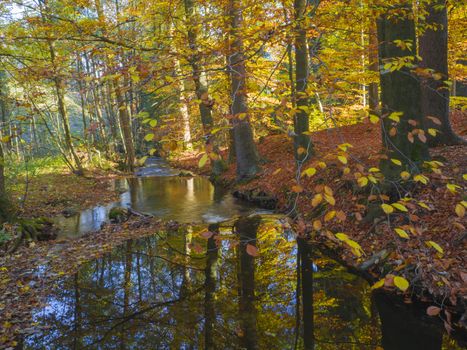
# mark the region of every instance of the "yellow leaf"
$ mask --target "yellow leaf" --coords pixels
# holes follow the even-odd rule
[[[376,184],[377,182],[377,180],[374,176],[370,175],[369,174],[368,178],[372,183]]]
[[[394,208],[390,205],[386,204],[382,204],[381,207],[386,214],[390,214],[394,212]]]
[[[397,159],[391,158],[391,162],[399,166],[400,166],[402,165],[401,161]]]
[[[331,195],[329,195],[325,193],[324,195],[324,199],[331,205],[334,206],[335,204],[335,200],[333,196]]]
[[[382,279],[380,280],[371,286],[371,290],[377,289],[383,287],[384,285],[385,279]]]
[[[407,212],[408,211],[406,207],[403,205],[399,203],[394,203],[390,205],[394,206],[393,207],[403,212]]]
[[[380,170],[380,169],[376,167],[373,167],[369,169],[369,172],[379,172]]]
[[[352,252],[358,257],[362,256],[363,252],[363,251],[360,245],[356,242],[350,239],[346,239],[348,240],[343,241],[352,248]]]
[[[329,195],[332,196],[333,194],[333,192],[331,188],[327,186],[324,186],[324,192]]]
[[[379,122],[379,120],[380,120],[378,116],[371,114],[370,114],[369,118],[371,123],[375,124]]]
[[[409,237],[406,231],[400,228],[396,228],[394,229],[397,234],[401,237],[407,239],[409,239]]]
[[[280,168],[276,169],[272,174],[274,176],[281,172],[282,169]]]
[[[339,240],[344,241],[348,240],[349,238],[346,234],[342,233],[336,233],[335,235]]]
[[[338,156],[339,161],[344,164],[347,164],[347,159],[346,157],[341,155],[342,156]]]
[[[145,134],[144,140],[150,142],[148,141],[152,141],[154,139],[155,135],[151,133],[146,135]]]
[[[466,180],[467,182],[467,174],[463,174],[463,180]]]
[[[407,290],[409,286],[409,282],[403,277],[399,276],[395,276],[394,279],[394,285],[402,291],[406,291]]]
[[[325,223],[326,222],[331,220],[335,217],[336,213],[336,211],[332,210],[334,211],[331,211],[327,212],[324,218]]]
[[[402,171],[400,174],[401,178],[404,180],[408,180],[410,177],[411,176],[409,172],[406,171]]]
[[[204,154],[199,161],[198,166],[200,168],[204,167],[208,159],[209,158],[207,154]]]
[[[350,173],[351,169],[347,167],[346,166],[343,170],[343,174],[346,175]]]
[[[424,183],[422,184],[427,184],[428,182],[428,178],[426,176],[418,174],[414,176],[414,181]]]
[[[436,136],[437,132],[437,130],[433,128],[429,128],[428,131],[428,133],[432,136]]]
[[[396,122],[400,122],[400,116],[404,115],[403,114],[403,112],[393,112],[387,117],[390,119]]]
[[[428,241],[427,240],[426,245],[433,248],[438,252],[443,255],[444,251],[441,246],[436,243],[437,242],[432,241]]]
[[[455,208],[455,213],[456,211],[457,216],[461,218],[465,216],[465,207],[461,204],[457,204]]]
[[[461,188],[460,186],[453,184],[447,184],[446,186],[448,190],[452,193],[456,193],[457,192],[457,188]]]
[[[368,178],[363,176],[359,178],[358,177],[357,182],[360,187],[365,187],[368,183]]]
[[[314,175],[317,171],[316,168],[311,167],[306,169],[302,172],[301,176],[303,177],[305,175],[308,177],[310,177]]]
[[[316,194],[313,198],[311,204],[312,202],[312,206],[315,207],[322,202],[323,198],[322,194]]]
[[[322,224],[320,220],[315,220],[313,223],[313,228],[317,231],[321,229],[322,228]]]
[[[320,161],[319,163],[318,161],[318,166],[323,169],[327,167],[325,166],[327,166],[325,162]]]
[[[430,210],[430,208],[423,202],[417,202],[417,203],[419,206],[428,210]]]

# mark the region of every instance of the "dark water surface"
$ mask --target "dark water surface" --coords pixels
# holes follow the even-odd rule
[[[240,223],[234,233],[229,227],[222,228],[218,238],[201,238],[205,226],[181,228],[177,231],[159,232],[152,236],[127,242],[101,258],[85,264],[77,274],[58,282],[45,307],[36,311],[33,316],[39,330],[21,344],[24,349],[279,349],[305,349],[305,342],[310,343],[310,334],[314,334],[314,349],[352,349],[419,350],[462,349],[448,338],[441,323],[408,305],[395,303],[383,294],[372,294],[367,283],[329,259],[313,251],[300,248],[300,255],[292,232],[283,229],[283,225],[274,217],[265,216],[256,234]],[[305,305],[297,319],[297,272],[302,282],[298,290]],[[259,256],[253,257],[247,253],[248,243],[259,248]],[[298,256],[301,262],[297,271]]]

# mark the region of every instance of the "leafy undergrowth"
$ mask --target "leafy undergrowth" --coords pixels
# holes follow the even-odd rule
[[[78,176],[71,173],[66,167],[61,167],[49,172],[40,172],[27,178],[23,175],[15,179],[16,185],[12,187],[11,195],[13,202],[19,211],[19,215],[26,217],[52,216],[57,215],[66,210],[74,212],[97,204],[118,200],[118,193],[111,189],[111,184],[110,180],[119,176],[118,173],[95,169],[87,170],[85,176]]]
[[[295,162],[293,158],[292,140],[285,135],[271,135],[259,141],[258,150],[264,162],[261,172],[256,178],[245,184],[237,185],[236,189],[244,193],[265,193],[275,196],[279,210],[290,213],[294,208],[299,214],[295,221],[297,230],[300,234],[310,236],[324,246],[332,248],[347,265],[357,268],[379,283],[375,286],[402,292],[407,296],[414,292],[421,298],[434,301],[435,305],[444,311],[441,316],[449,321],[450,311],[465,312],[467,301],[466,234],[465,209],[465,190],[467,186],[467,146],[449,146],[432,149],[431,156],[439,162],[431,163],[422,177],[411,174],[400,174],[411,177],[399,182],[403,200],[381,196],[378,191],[381,174],[378,167],[382,146],[379,126],[367,122],[359,124],[316,132],[311,135],[316,153],[302,168],[302,173],[297,177]],[[467,133],[467,122],[466,113],[456,111],[452,116],[453,128],[465,138]],[[187,155],[174,162],[177,166],[195,170],[201,155]],[[235,182],[235,166],[231,165],[222,180],[228,183]],[[207,166],[202,172],[209,173]]]
[[[92,259],[97,258],[108,252],[114,247],[127,240],[151,235],[165,227],[161,221],[152,218],[132,216],[130,220],[122,224],[109,224],[99,231],[74,240],[60,240],[30,243],[29,247],[23,246],[11,256],[0,257],[0,349],[15,347],[17,340],[33,331],[31,316],[32,309],[38,307],[55,282],[59,279],[76,272],[83,263]]]

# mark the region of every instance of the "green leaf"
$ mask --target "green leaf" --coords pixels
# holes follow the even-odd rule
[[[152,141],[155,137],[156,136],[152,133],[148,133],[150,134],[145,135],[144,140],[150,142],[148,141]]]
[[[207,154],[204,154],[199,161],[198,166],[200,168],[204,167],[208,159],[209,158]]]
[[[150,126],[154,128],[155,127],[156,127],[158,123],[156,119],[152,119],[149,124],[150,124]]]

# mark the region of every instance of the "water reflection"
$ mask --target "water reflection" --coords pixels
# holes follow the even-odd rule
[[[366,282],[348,273],[334,262],[318,254],[302,241],[296,242],[293,235],[274,220],[256,216],[238,220],[233,230],[217,224],[209,225],[209,233],[202,238],[198,234],[204,227],[193,227],[179,231],[159,232],[154,236],[128,242],[101,258],[88,263],[73,277],[60,281],[47,301],[47,306],[37,311],[33,316],[38,325],[38,332],[22,342],[25,349],[294,349],[333,349],[375,349],[382,345],[385,350],[402,349],[442,349],[438,334],[442,334],[442,327],[415,315],[411,319],[400,309],[390,309],[391,302],[372,295]],[[426,336],[432,340],[428,348],[419,338]],[[300,291],[301,301],[297,304],[296,291]],[[253,257],[256,250],[252,247],[259,248],[259,257]],[[296,318],[296,309],[300,310],[299,324]],[[319,270],[313,273],[313,261]],[[301,281],[297,289],[297,275]]]
[[[226,189],[213,186],[205,177],[197,177],[187,178],[175,176],[156,176],[152,177],[139,177],[116,180],[114,186],[123,192],[118,202],[85,210],[70,218],[60,217],[56,218],[56,223],[60,228],[63,236],[75,236],[87,232],[98,230],[102,224],[108,221],[108,214],[111,209],[116,206],[130,207],[138,211],[154,215],[165,219],[188,223],[193,222],[204,222],[208,223],[225,221],[236,215],[248,214],[254,211],[256,207],[233,197]]]

